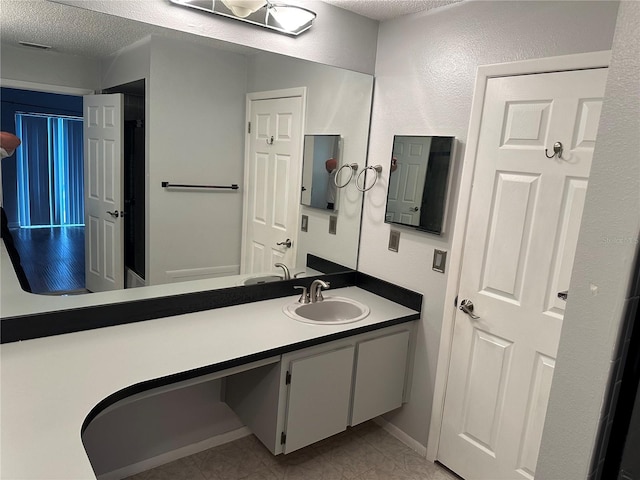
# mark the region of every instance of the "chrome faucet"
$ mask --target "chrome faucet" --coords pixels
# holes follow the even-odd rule
[[[328,289],[330,287],[330,283],[319,279],[315,279],[310,286],[310,290],[309,294],[311,303],[320,302],[324,300],[322,293],[322,288]]]
[[[285,264],[281,263],[275,263],[274,266],[282,268],[284,272],[284,280],[290,280],[291,276],[290,277],[290,272],[288,268]]]

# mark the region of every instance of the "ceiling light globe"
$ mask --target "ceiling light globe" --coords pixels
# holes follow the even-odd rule
[[[234,15],[241,18],[245,18],[258,10],[268,3],[264,0],[222,0],[222,3],[233,12]]]

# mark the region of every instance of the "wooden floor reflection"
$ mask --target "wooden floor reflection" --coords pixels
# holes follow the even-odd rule
[[[84,260],[84,226],[74,226],[72,227],[33,228],[19,228],[11,231],[24,270],[31,287],[33,293],[44,294],[70,294],[86,292],[85,287]]]

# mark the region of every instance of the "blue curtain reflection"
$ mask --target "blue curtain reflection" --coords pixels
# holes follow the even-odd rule
[[[19,113],[16,116],[16,134],[23,141],[20,149],[16,149],[18,202],[18,218],[21,227],[84,225],[83,143],[83,129],[82,118]]]

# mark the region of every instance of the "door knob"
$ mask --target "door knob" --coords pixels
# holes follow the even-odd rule
[[[286,240],[282,242],[278,242],[277,245],[280,246],[284,246],[287,248],[291,248],[292,244],[292,242],[288,237]]]
[[[411,208],[408,210],[412,212],[417,212],[419,211],[419,207],[416,206]]]
[[[474,306],[471,300],[465,299],[461,302],[459,309],[468,315],[473,319],[475,320],[481,318],[473,313],[474,309]]]
[[[118,218],[120,215],[118,211],[116,210],[112,211],[114,212],[110,211],[105,212],[109,214],[114,218]]]

